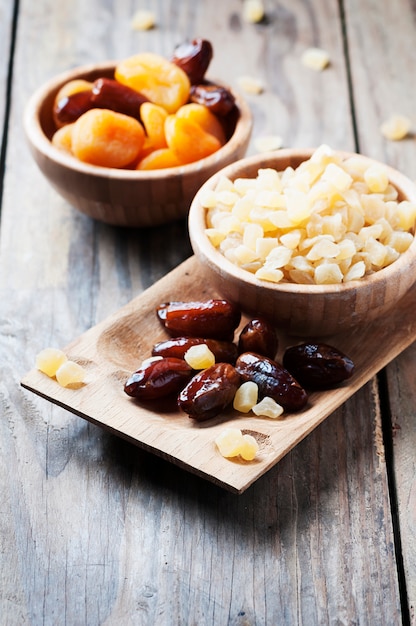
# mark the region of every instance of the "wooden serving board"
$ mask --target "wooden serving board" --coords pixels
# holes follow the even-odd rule
[[[341,349],[352,358],[356,365],[355,374],[345,385],[335,389],[311,394],[306,410],[295,414],[285,414],[278,420],[239,414],[232,410],[214,419],[201,423],[196,423],[178,410],[174,402],[160,402],[144,405],[126,396],[123,390],[125,379],[150,355],[153,344],[167,337],[155,314],[156,305],[171,300],[202,300],[218,296],[204,274],[204,270],[195,257],[191,257],[151,287],[107,319],[92,328],[64,348],[70,358],[82,364],[87,370],[87,383],[79,389],[63,388],[55,381],[35,369],[26,374],[21,382],[23,387],[127,440],[235,493],[241,493],[272,467],[298,443],[416,338],[416,287],[411,290],[387,319],[372,323],[358,330],[326,338],[325,341]],[[214,441],[219,432],[231,424],[255,436],[261,446],[258,455],[252,463],[225,459],[218,453]],[[280,334],[278,360],[286,346],[297,342],[296,338]],[[243,316],[241,327],[248,321]]]

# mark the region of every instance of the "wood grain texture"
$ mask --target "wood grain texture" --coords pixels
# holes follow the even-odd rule
[[[168,55],[176,43],[197,33],[212,39],[216,51],[212,73],[227,81],[245,73],[263,77],[268,87],[262,96],[249,98],[256,119],[255,136],[277,131],[288,145],[308,146],[326,141],[337,148],[355,149],[338,3],[289,1],[266,3],[269,19],[259,26],[242,22],[240,0],[220,4],[214,12],[209,0],[150,0],[146,5],[157,13],[157,29],[144,33],[132,32],[129,22],[137,6],[127,0],[96,0],[72,3],[21,0],[0,235],[0,397],[3,417],[0,423],[0,515],[1,616],[6,625],[35,624],[142,625],[217,624],[243,625],[352,623],[389,625],[401,623],[401,612],[377,386],[371,381],[318,427],[264,477],[238,498],[19,388],[21,376],[32,367],[34,355],[47,345],[65,345],[131,300],[191,254],[184,222],[150,232],[121,231],[91,222],[58,197],[39,173],[27,150],[21,125],[23,108],[31,92],[46,79],[75,65],[130,55],[140,48]],[[331,49],[331,69],[321,75],[308,72],[299,63],[299,52],[312,43]],[[355,9],[364,21],[373,3],[367,0]],[[383,47],[375,41],[374,54],[384,55]]]
[[[413,132],[405,141],[391,142],[384,140],[379,130],[381,123],[393,114],[405,115],[414,123],[414,104],[416,97],[416,86],[406,76],[414,65],[415,55],[412,43],[416,24],[416,5],[414,1],[403,3],[398,11],[390,2],[364,3],[348,0],[345,4],[352,77],[352,89],[357,126],[359,145],[361,152],[382,160],[399,169],[412,179],[416,180],[416,146]],[[387,371],[388,390],[391,406],[385,408],[391,422],[391,433],[393,460],[393,478],[397,499],[400,539],[398,546],[399,558],[403,560],[404,584],[407,594],[409,617],[412,624],[416,624],[416,482],[415,459],[416,439],[415,350],[414,344],[406,352],[390,365]]]
[[[162,302],[174,301],[179,290],[184,301],[201,301],[221,295],[205,275],[205,268],[193,256],[117,312],[66,346],[60,346],[70,358],[84,367],[86,372],[86,384],[77,389],[64,388],[34,368],[24,377],[22,383],[24,387],[88,420],[105,428],[233,492],[241,493],[266,472],[389,362],[416,339],[416,322],[413,317],[416,301],[416,289],[412,289],[408,296],[402,299],[388,320],[370,321],[363,327],[327,337],[326,341],[348,354],[355,364],[356,370],[352,379],[338,388],[310,394],[308,405],[301,412],[285,414],[281,420],[262,419],[232,411],[228,411],[211,420],[198,424],[178,409],[174,400],[149,403],[136,403],[122,393],[124,383],[143,361],[151,356],[153,345],[169,337],[158,322],[155,311]],[[216,449],[214,443],[217,436],[230,424],[254,436],[260,448],[255,461],[247,463],[223,459]],[[280,332],[277,360],[281,363],[284,350],[298,341],[295,337]],[[250,318],[244,315],[235,334],[236,342],[240,332]]]

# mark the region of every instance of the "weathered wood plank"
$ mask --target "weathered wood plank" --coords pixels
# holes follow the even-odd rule
[[[0,66],[0,90],[1,95],[0,100],[0,145],[2,144],[3,136],[5,114],[6,114],[8,91],[8,80],[9,60],[11,53],[13,14],[14,2],[8,2],[2,4],[0,7],[0,59],[2,59]]]
[[[169,54],[174,45],[188,36],[202,35],[212,40],[216,51],[211,73],[231,82],[244,73],[262,77],[267,87],[263,95],[249,98],[256,118],[255,136],[272,132],[283,135],[286,145],[316,145],[325,141],[338,148],[354,149],[339,17],[335,3],[267,2],[268,21],[260,26],[242,23],[240,0],[221,3],[216,11],[208,0],[153,0],[146,4],[158,14],[158,28],[145,34],[130,31],[130,19],[136,7],[128,0],[99,0],[75,4],[21,0],[12,114],[0,244],[0,393],[3,417],[0,423],[1,518],[0,553],[2,576],[1,614],[6,624],[48,624],[218,624],[373,623],[389,625],[401,621],[388,494],[376,390],[370,383],[298,446],[268,474],[240,497],[224,492],[19,389],[20,377],[32,366],[35,353],[47,345],[62,346],[130,300],[190,254],[185,223],[143,233],[122,231],[91,222],[61,200],[42,178],[27,152],[21,126],[23,107],[32,90],[55,73],[81,63],[125,56],[143,48]],[[333,66],[321,75],[312,73],[298,63],[301,51],[311,44],[329,48]]]
[[[360,151],[387,163],[402,171],[412,179],[416,181],[416,146],[413,134],[403,141],[394,142],[384,139],[380,131],[381,123],[393,114],[405,115],[415,124],[414,104],[416,97],[416,86],[410,78],[416,59],[414,44],[416,21],[416,5],[414,1],[392,5],[389,1],[364,3],[354,0],[346,0],[346,20],[352,71],[353,93],[356,115]],[[387,371],[392,425],[394,478],[397,493],[398,515],[402,553],[399,557],[403,559],[409,609],[412,623],[416,623],[416,467],[415,459],[416,439],[416,399],[414,382],[416,374],[416,346],[413,345],[389,366]]]

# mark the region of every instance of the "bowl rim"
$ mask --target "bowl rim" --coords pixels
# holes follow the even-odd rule
[[[317,148],[285,148],[277,151],[267,152],[246,157],[221,169],[212,176],[200,187],[191,204],[188,217],[188,229],[191,245],[196,256],[202,257],[225,279],[228,275],[234,281],[242,281],[254,288],[290,295],[335,295],[352,293],[362,288],[369,288],[389,280],[394,280],[394,276],[405,267],[409,272],[414,265],[416,279],[416,233],[408,249],[404,252],[391,264],[373,273],[356,280],[345,283],[339,283],[319,285],[313,284],[301,284],[285,282],[275,283],[264,281],[257,278],[250,272],[234,264],[224,256],[218,249],[213,246],[205,232],[205,211],[200,202],[201,195],[207,190],[212,190],[222,176],[226,176],[234,180],[242,169],[258,166],[258,168],[269,167],[277,168],[272,163],[283,160],[299,158],[303,161],[308,159]],[[393,185],[406,199],[416,203],[416,183],[398,170],[375,159],[359,153],[333,149],[335,153],[345,158],[358,156],[372,164],[378,164],[384,167]]]
[[[231,153],[247,140],[247,136],[251,134],[253,123],[253,117],[250,107],[241,94],[229,87],[235,98],[236,105],[239,110],[239,116],[233,133],[227,142],[215,152],[207,157],[191,163],[173,167],[151,170],[133,170],[118,168],[111,168],[85,163],[68,154],[54,146],[43,130],[39,120],[39,112],[46,95],[56,91],[68,81],[90,74],[112,70],[119,61],[109,60],[101,63],[93,63],[77,67],[63,72],[46,81],[33,92],[26,104],[23,115],[23,126],[28,141],[45,157],[64,167],[76,172],[103,178],[115,178],[128,181],[153,180],[164,179],[170,175],[183,175],[196,173],[206,168],[214,167],[223,155]],[[216,84],[225,85],[224,82],[215,80]]]

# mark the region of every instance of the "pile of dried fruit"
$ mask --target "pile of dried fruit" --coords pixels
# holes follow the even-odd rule
[[[235,343],[234,336],[241,320],[241,312],[230,302],[221,298],[195,302],[170,302],[162,304],[157,308],[157,317],[170,337],[154,345],[151,356],[129,377],[124,386],[125,394],[141,401],[149,401],[176,394],[178,407],[198,423],[213,418],[232,406],[237,411],[276,419],[284,412],[301,411],[307,404],[309,390],[330,388],[350,378],[354,369],[352,359],[328,344],[304,343],[285,349],[281,365],[275,358],[278,350],[278,337],[275,328],[268,321],[259,318],[251,319],[240,332]],[[252,440],[243,439],[234,431],[220,438],[227,456],[235,456],[241,448],[247,457],[254,449]]]
[[[416,216],[416,203],[400,199],[397,189],[390,182],[386,168],[356,155],[344,158],[328,146],[322,144],[311,156],[296,168],[288,167],[282,173],[270,168],[259,169],[255,178],[238,178],[234,181],[222,176],[214,190],[206,190],[201,197],[201,203],[206,212],[206,233],[213,245],[232,263],[252,273],[259,279],[275,283],[288,282],[303,284],[335,284],[359,279],[392,264],[413,242]]]
[[[138,54],[120,61],[116,66],[113,78],[101,77],[92,82],[82,79],[69,81],[59,91],[54,100],[53,116],[57,129],[52,138],[53,145],[70,153],[83,162],[106,167],[146,170],[172,167],[196,161],[211,155],[225,144],[235,118],[236,110],[235,99],[232,93],[224,87],[207,81],[205,75],[213,55],[211,42],[200,38],[177,46],[170,60],[150,52]]]

